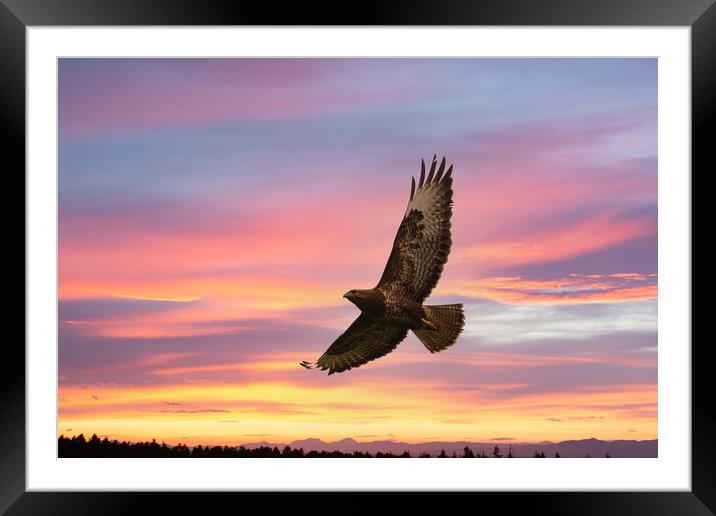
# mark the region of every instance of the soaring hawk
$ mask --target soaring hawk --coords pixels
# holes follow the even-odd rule
[[[411,329],[431,353],[440,352],[455,343],[464,326],[463,304],[437,305],[422,305],[435,286],[447,261],[451,245],[452,183],[452,165],[445,171],[445,157],[437,168],[437,160],[435,155],[426,178],[425,163],[421,159],[421,173],[417,188],[413,177],[409,202],[396,236],[386,267],[376,287],[372,289],[352,290],[343,295],[361,310],[361,314],[315,363],[304,361],[300,363],[304,368],[327,370],[331,374],[355,368],[390,353],[405,337]]]

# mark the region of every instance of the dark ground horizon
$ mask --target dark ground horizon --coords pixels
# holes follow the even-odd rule
[[[196,458],[218,457],[235,458],[301,458],[340,457],[363,458],[431,458],[597,458],[652,458],[658,456],[658,440],[632,441],[628,440],[604,441],[594,438],[561,442],[523,443],[435,442],[411,444],[392,441],[377,441],[360,443],[349,438],[333,443],[327,443],[317,439],[308,439],[287,444],[281,443],[247,443],[234,446],[204,445],[188,446],[183,444],[171,445],[156,440],[133,442],[101,438],[94,434],[88,439],[82,434],[70,437],[60,436],[58,440],[58,458],[84,457],[111,458],[117,457]]]

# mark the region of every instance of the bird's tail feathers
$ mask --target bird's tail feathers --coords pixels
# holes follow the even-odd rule
[[[464,326],[465,318],[462,304],[452,304],[450,305],[434,305],[432,306],[424,305],[423,308],[427,317],[434,325],[436,329],[430,328],[412,330],[431,353],[443,351],[455,343]]]

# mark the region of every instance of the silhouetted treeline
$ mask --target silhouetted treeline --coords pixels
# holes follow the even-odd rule
[[[199,457],[252,458],[318,458],[329,457],[372,458],[412,458],[408,451],[398,454],[378,452],[374,453],[357,451],[350,453],[338,451],[317,451],[313,450],[306,452],[302,449],[292,449],[289,445],[282,448],[266,446],[255,448],[246,448],[242,446],[199,446],[189,447],[183,444],[172,446],[152,440],[151,442],[133,442],[110,440],[106,437],[101,439],[95,434],[88,440],[82,434],[69,438],[62,435],[58,438],[58,456],[62,458],[76,457],[133,458]],[[484,451],[475,452],[466,446],[460,456],[453,452],[452,457],[473,458],[488,458]],[[492,455],[497,458],[503,457],[498,446],[494,446]],[[437,457],[442,458],[449,457],[443,448]],[[431,458],[429,453],[420,453],[419,458]],[[535,457],[545,457],[544,452],[535,452]],[[507,457],[514,457],[510,446]]]
[[[407,451],[399,455],[378,452],[374,454],[357,451],[352,453],[344,453],[340,451],[310,451],[306,452],[302,449],[292,449],[289,445],[282,448],[266,446],[248,449],[243,446],[201,446],[189,447],[183,444],[170,446],[165,443],[158,444],[155,439],[150,442],[132,442],[113,440],[106,438],[101,439],[95,434],[88,440],[82,434],[69,438],[61,435],[58,440],[58,457],[101,457],[108,458],[131,457],[135,458],[140,457],[162,458],[173,457],[196,457],[257,458],[305,458],[320,457],[391,458],[410,458],[411,456]]]

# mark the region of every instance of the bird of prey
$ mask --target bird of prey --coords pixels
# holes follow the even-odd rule
[[[426,178],[425,162],[421,159],[421,172],[417,187],[413,176],[409,202],[396,236],[386,267],[376,287],[372,289],[351,290],[343,295],[361,310],[360,316],[335,341],[315,363],[304,361],[299,364],[308,369],[319,368],[331,374],[349,370],[391,353],[411,330],[431,353],[442,351],[455,343],[464,326],[463,304],[435,305],[422,305],[438,282],[449,254],[451,245],[452,183],[452,165],[445,171],[445,157],[438,167],[435,155]]]

